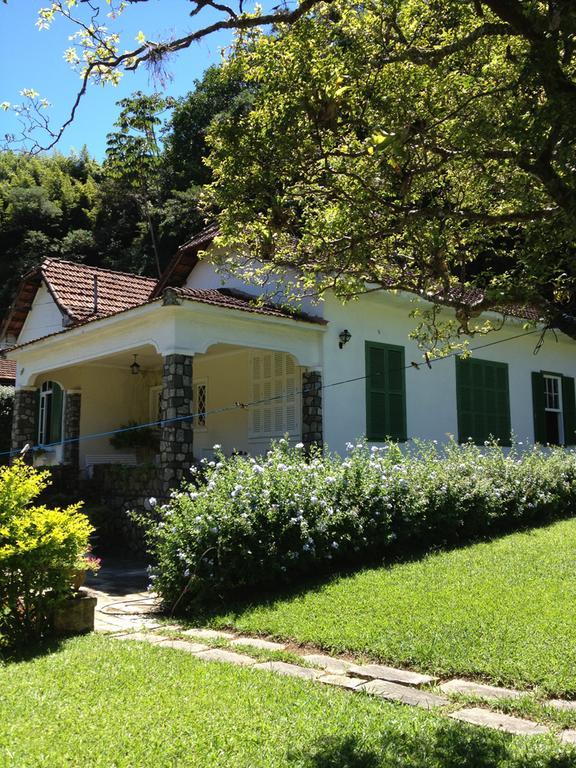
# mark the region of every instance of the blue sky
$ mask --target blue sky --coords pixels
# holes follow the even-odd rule
[[[52,103],[51,116],[55,124],[63,122],[68,115],[81,79],[64,60],[63,53],[70,45],[68,37],[72,30],[62,19],[47,31],[39,31],[35,25],[39,8],[50,5],[50,0],[8,0],[8,4],[0,3],[0,102],[20,103],[20,90],[30,87]],[[85,143],[92,156],[102,160],[106,144],[106,134],[111,131],[119,110],[115,102],[137,90],[148,92],[161,89],[150,78],[145,68],[134,73],[126,73],[118,87],[92,87],[81,104],[75,121],[66,131],[58,147],[62,153],[80,149]],[[205,11],[195,19],[189,19],[190,3],[185,0],[150,0],[129,7],[113,27],[122,33],[122,50],[136,45],[135,38],[141,29],[149,39],[155,40],[177,30],[179,36],[214,18],[211,11]],[[231,40],[231,35],[221,33],[196,44],[170,59],[168,67],[173,79],[162,89],[166,95],[177,97],[187,93],[208,66],[220,60],[220,52]],[[17,130],[17,124],[10,113],[0,111],[0,137]],[[105,0],[98,0],[102,8],[108,10]]]

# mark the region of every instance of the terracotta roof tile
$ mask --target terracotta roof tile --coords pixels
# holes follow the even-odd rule
[[[16,362],[12,360],[8,360],[0,359],[0,380],[15,380],[16,376]]]
[[[269,303],[262,304],[257,302],[253,296],[240,291],[222,288],[218,289],[194,289],[173,287],[165,290],[164,295],[169,297],[171,293],[177,297],[197,302],[264,315],[286,318],[321,324],[327,324],[323,318]]]
[[[159,296],[166,287],[180,287],[184,285],[191,271],[198,261],[198,255],[199,251],[204,250],[209,246],[218,234],[218,228],[216,224],[211,224],[189,240],[180,247],[167,266],[158,282],[153,294],[155,296]]]
[[[46,259],[41,266],[41,272],[60,308],[76,322],[92,317],[103,317],[144,303],[149,297],[157,282],[153,279],[132,274],[108,270],[56,259]],[[97,296],[97,309],[95,312],[95,292]]]

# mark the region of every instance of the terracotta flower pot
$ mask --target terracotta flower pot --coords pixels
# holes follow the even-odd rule
[[[76,592],[84,585],[86,577],[86,570],[77,570],[73,572],[72,586],[74,591]]]

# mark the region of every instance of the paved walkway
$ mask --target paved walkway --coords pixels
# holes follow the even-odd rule
[[[121,559],[108,561],[96,574],[91,574],[86,581],[86,586],[92,595],[97,598],[95,622],[95,631],[120,632],[128,630],[151,629],[161,625],[154,617],[158,610],[158,603],[152,594],[147,591],[148,579],[146,565],[139,562]]]
[[[140,563],[119,560],[102,567],[98,574],[89,578],[86,586],[97,599],[95,631],[111,633],[117,640],[145,642],[191,654],[203,661],[235,664],[284,675],[293,676],[374,696],[387,700],[442,712],[452,719],[517,735],[528,736],[553,733],[549,726],[490,710],[490,702],[527,697],[529,693],[457,679],[445,680],[411,671],[377,664],[362,664],[262,638],[209,629],[187,629],[175,623],[168,625],[159,621],[158,603],[154,595],[146,591],[147,579],[146,567]],[[576,710],[575,701],[552,700],[545,703],[558,710]],[[477,697],[480,705],[461,708],[451,696]],[[555,735],[565,744],[576,744],[576,730],[563,730]],[[290,661],[279,660],[288,650]],[[271,660],[262,660],[267,653]]]

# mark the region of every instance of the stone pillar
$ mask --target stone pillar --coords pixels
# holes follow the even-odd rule
[[[320,371],[305,371],[302,376],[302,441],[307,451],[314,445],[323,446],[322,396],[322,376]]]
[[[37,419],[38,399],[37,390],[34,388],[20,388],[15,390],[11,442],[11,450],[15,452],[15,459],[19,453],[27,443],[31,447],[37,445]],[[32,464],[32,453],[31,451],[26,454],[26,461]]]
[[[66,391],[65,400],[64,425],[63,436],[64,443],[63,450],[63,463],[76,469],[79,469],[79,443],[77,439],[80,435],[81,394],[78,390]]]
[[[180,420],[179,417],[192,415],[193,387],[193,356],[174,354],[164,357],[163,374],[163,386],[161,402],[162,421],[160,449],[160,459],[163,489],[166,494],[173,488],[178,486],[183,478],[190,478],[190,469],[193,459],[193,424],[191,419]]]

